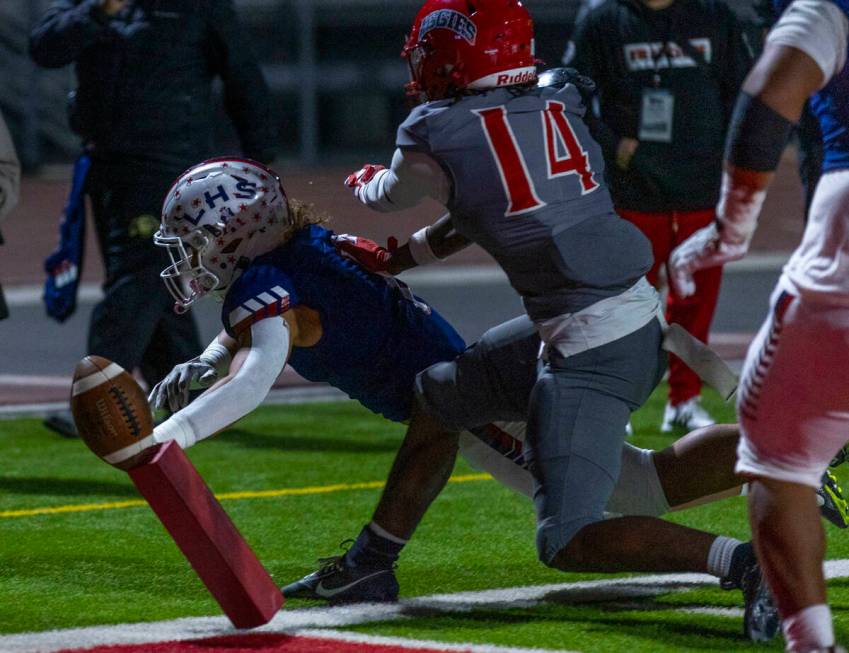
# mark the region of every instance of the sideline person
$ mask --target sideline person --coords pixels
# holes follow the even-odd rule
[[[80,183],[91,202],[98,243],[104,266],[104,296],[92,313],[88,336],[87,353],[103,356],[130,370],[137,368],[151,388],[176,364],[198,354],[202,347],[193,317],[173,313],[173,303],[157,277],[168,256],[150,240],[157,227],[162,198],[175,178],[195,162],[212,156],[216,113],[212,82],[222,79],[225,108],[235,127],[243,154],[265,162],[272,161],[278,144],[268,89],[231,0],[211,0],[201,5],[193,0],[175,0],[166,4],[150,0],[54,0],[30,35],[30,55],[39,66],[52,69],[75,63],[77,86],[70,109],[71,127],[79,134],[91,166]],[[62,262],[67,258],[80,258],[84,237],[78,235],[63,248],[73,250],[52,264],[59,272],[72,268]],[[64,319],[74,307],[72,297],[58,311],[57,319]]]

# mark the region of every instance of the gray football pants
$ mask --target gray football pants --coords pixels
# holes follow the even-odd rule
[[[556,355],[545,365],[537,360],[540,339],[532,322],[525,315],[491,329],[453,362],[439,363],[422,372],[417,379],[417,395],[421,405],[449,430],[471,429],[494,421],[528,421],[525,455],[534,479],[534,500],[537,516],[537,546],[540,559],[547,565],[585,525],[601,520],[618,477],[626,424],[631,412],[644,403],[665,371],[666,357],[661,350],[662,329],[656,320],[617,341],[565,358]]]

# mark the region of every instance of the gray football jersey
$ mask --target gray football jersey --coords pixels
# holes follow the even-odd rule
[[[416,107],[398,129],[397,144],[400,148],[425,152],[441,163],[453,182],[453,192],[448,204],[457,231],[481,245],[499,263],[520,295],[532,320],[541,320],[573,312],[628,289],[652,266],[651,246],[639,230],[616,214],[603,178],[604,166],[601,151],[583,122],[584,107],[576,87],[568,83],[564,88],[499,89],[454,100],[433,101]]]

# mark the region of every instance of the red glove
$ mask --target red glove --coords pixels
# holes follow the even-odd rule
[[[347,234],[334,235],[334,244],[340,252],[352,259],[370,271],[378,273],[387,273],[394,253],[398,246],[398,240],[394,237],[389,237],[386,248],[382,247],[372,240]]]

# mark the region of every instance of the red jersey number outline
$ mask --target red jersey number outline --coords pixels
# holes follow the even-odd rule
[[[503,104],[492,108],[471,110],[478,117],[497,166],[508,203],[505,217],[520,215],[543,207],[547,204],[539,197],[514,133],[507,119],[507,110]],[[565,114],[565,105],[559,102],[548,101],[545,109],[541,112],[549,179],[572,174],[579,175],[582,196],[599,188],[589,167],[589,157],[577,138]],[[558,149],[565,150],[565,156],[558,156]]]

